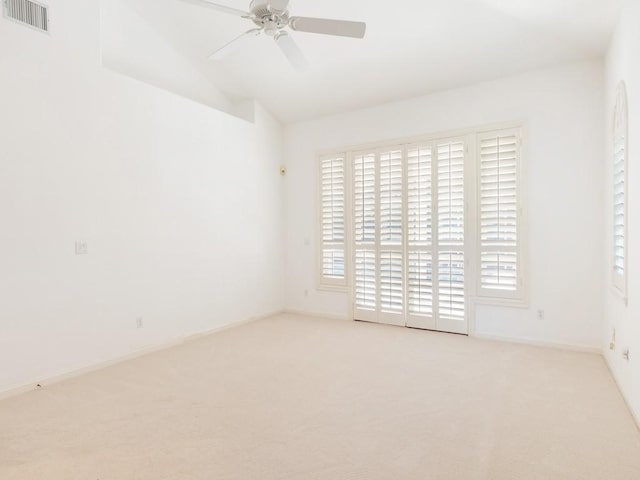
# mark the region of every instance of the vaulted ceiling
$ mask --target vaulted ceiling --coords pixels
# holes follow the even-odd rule
[[[254,25],[248,20],[224,14],[177,0],[131,0],[132,4],[145,19],[192,62],[221,90],[232,99],[255,98],[285,123],[377,104],[518,73],[523,71],[601,56],[605,52],[622,0],[295,0],[291,0],[290,11],[295,15],[365,21],[369,26],[364,40],[334,37],[296,32],[295,37],[311,67],[302,74],[293,69],[270,37],[256,37],[223,60],[215,62],[208,61],[208,55],[228,41]],[[216,0],[222,4],[247,11],[249,0]]]

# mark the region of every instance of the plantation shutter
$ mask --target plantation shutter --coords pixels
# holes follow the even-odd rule
[[[462,320],[465,314],[465,280],[464,229],[465,194],[464,176],[465,142],[448,142],[437,144],[437,193],[438,267],[438,310],[440,318]]]
[[[496,298],[516,299],[521,297],[522,290],[519,223],[520,213],[519,173],[521,137],[520,130],[514,129],[485,133],[478,136],[479,160],[478,188],[479,196],[478,214],[479,238],[479,294]]]
[[[419,328],[428,328],[432,329],[436,328],[434,304],[433,230],[432,226],[433,216],[433,158],[431,145],[417,145],[408,147],[407,154],[407,271],[408,325]]]
[[[521,179],[522,146],[522,127],[514,123],[513,128],[470,132],[454,136],[431,136],[412,143],[379,146],[320,158],[320,210],[321,226],[320,271],[324,285],[349,286],[353,319],[464,334],[468,333],[468,295],[491,304],[517,305],[526,301],[523,271],[523,225]],[[625,140],[615,141],[614,173],[615,243],[614,273],[618,277],[624,277],[626,257],[626,185]]]
[[[627,282],[626,278],[627,262],[627,174],[628,108],[626,86],[624,82],[620,82],[617,92],[614,114],[613,171],[613,229],[613,285],[622,294],[626,297]]]
[[[377,262],[376,239],[377,212],[376,205],[377,201],[376,186],[376,155],[372,153],[363,153],[354,155],[353,165],[354,255],[355,264],[354,277],[354,296],[356,315],[358,319],[375,321],[377,305]]]
[[[380,172],[379,176],[380,196],[380,310],[384,313],[402,313],[404,309],[403,265],[403,150],[392,150],[380,152]]]
[[[322,158],[320,162],[321,202],[320,210],[321,222],[321,284],[328,286],[346,286],[345,254],[345,154]]]
[[[614,147],[614,186],[613,190],[614,198],[614,274],[620,276],[624,276],[625,272],[625,234],[626,210],[625,206],[626,188],[626,169],[625,160],[626,154],[625,150],[626,144],[626,140],[623,136],[616,140]]]

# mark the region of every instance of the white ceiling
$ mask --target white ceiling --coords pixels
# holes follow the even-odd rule
[[[291,0],[290,11],[294,15],[365,21],[369,25],[364,41],[296,32],[295,37],[311,65],[307,72],[299,73],[292,69],[269,37],[257,37],[222,61],[213,63],[206,60],[209,54],[235,36],[253,27],[252,22],[176,0],[132,0],[133,5],[156,29],[203,70],[215,85],[233,99],[255,98],[282,121],[290,122],[383,103],[500,77],[536,68],[601,56],[605,50],[623,0]],[[250,0],[218,0],[219,3],[246,10]]]

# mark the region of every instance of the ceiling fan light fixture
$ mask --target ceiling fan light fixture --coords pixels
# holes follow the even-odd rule
[[[279,25],[277,21],[270,19],[266,20],[263,24],[264,33],[269,36],[274,37],[277,35],[281,28],[283,28],[283,27]]]
[[[295,31],[354,38],[364,38],[366,30],[366,23],[360,22],[303,17],[291,17],[289,13],[289,0],[252,0],[249,7],[249,13],[219,4],[211,0],[182,0],[191,3],[195,3],[225,13],[230,14],[251,20],[258,28],[249,31],[233,40],[211,55],[210,58],[215,60],[235,48],[235,44],[248,37],[263,33],[273,38],[292,65],[298,70],[304,70],[306,66],[306,61],[301,51],[287,29]]]

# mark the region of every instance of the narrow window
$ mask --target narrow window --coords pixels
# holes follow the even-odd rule
[[[320,198],[321,250],[320,269],[322,286],[346,286],[345,253],[345,155],[341,154],[322,158],[320,162]]]
[[[627,160],[628,114],[626,88],[624,82],[619,84],[614,114],[613,169],[613,285],[622,295],[626,295],[627,241]]]
[[[478,220],[479,260],[478,290],[479,296],[493,298],[511,300],[523,300],[523,293],[520,220],[521,216],[519,183],[521,151],[521,133],[519,129],[512,129],[483,133],[478,136],[479,161],[478,178]]]

